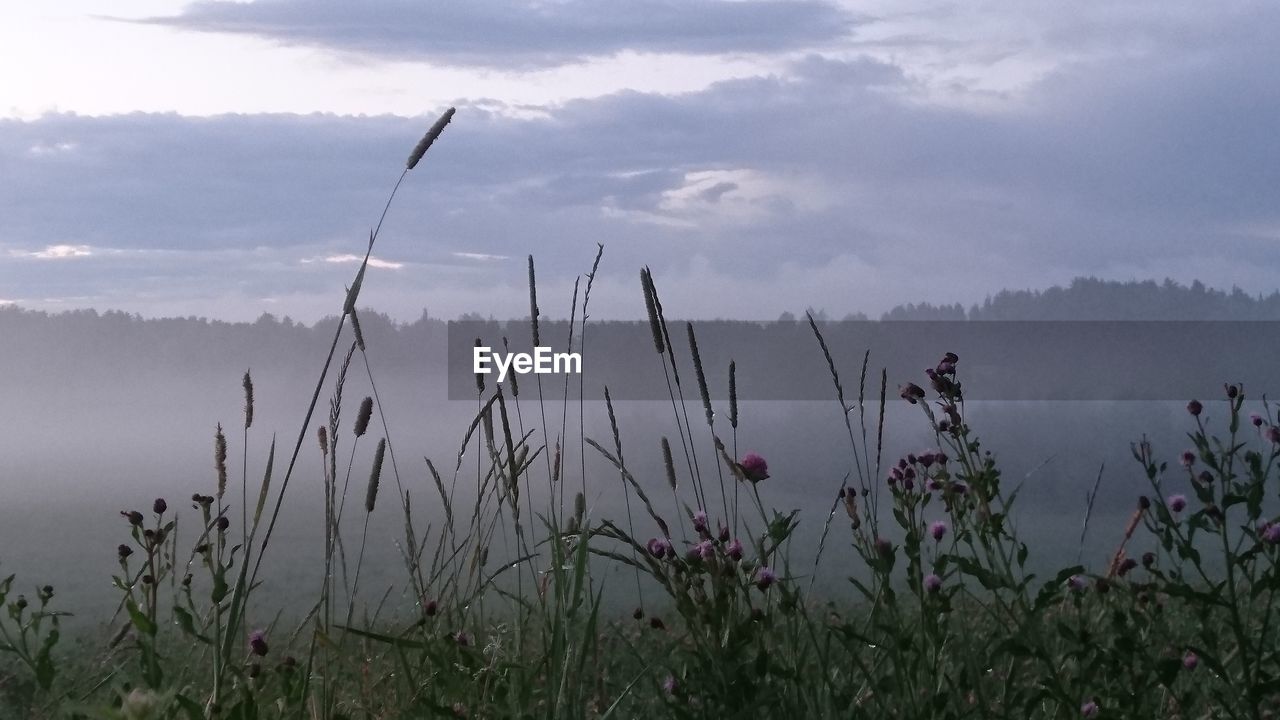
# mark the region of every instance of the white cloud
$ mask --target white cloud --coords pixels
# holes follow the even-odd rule
[[[453,252],[451,256],[466,260],[471,260],[483,262],[500,261],[509,259],[509,256],[505,255],[470,252]]]
[[[33,251],[11,251],[12,255],[18,257],[26,257],[44,260],[57,260],[87,257],[95,254],[95,249],[87,245],[56,244],[46,246],[43,250]]]
[[[304,263],[319,260],[324,262],[337,264],[342,263],[358,263],[364,260],[364,256],[352,254],[335,254],[318,258],[304,259]],[[371,255],[368,261],[368,265],[375,268],[396,270],[403,267],[405,263],[384,260]]]

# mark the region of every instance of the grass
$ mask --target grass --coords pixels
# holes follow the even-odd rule
[[[1210,428],[1201,403],[1188,405],[1191,449],[1168,465],[1145,440],[1133,445],[1134,458],[1150,483],[1103,574],[1076,565],[1042,578],[1027,570],[1032,551],[1013,531],[1016,493],[1005,488],[999,466],[967,421],[958,358],[948,352],[918,385],[906,383],[892,400],[886,374],[872,375],[870,353],[860,358],[856,397],[850,396],[816,320],[809,326],[831,374],[838,418],[847,431],[848,472],[831,493],[817,550],[792,547],[801,513],[770,508],[759,491],[773,481],[765,458],[738,450],[737,378],[732,369],[726,429],[710,396],[692,323],[685,328],[698,398],[688,398],[655,278],[646,267],[640,274],[656,358],[667,381],[674,432],[661,443],[665,478],[637,478],[626,459],[647,451],[627,446],[609,398],[607,428],[591,428],[578,401],[577,473],[566,459],[572,405],[565,383],[556,431],[554,400],[539,383],[522,399],[517,377],[494,387],[477,378],[476,411],[450,467],[429,461],[401,475],[355,306],[366,272],[363,263],[344,300],[343,313],[283,475],[277,478],[275,438],[260,471],[247,462],[254,431],[252,377],[246,372],[240,507],[228,495],[228,436],[217,429],[212,495],[194,494],[195,527],[181,527],[166,501],[123,515],[114,584],[121,600],[110,639],[69,648],[60,636],[56,593],[46,585],[27,600],[10,577],[0,582],[0,710],[5,718],[614,718],[855,717],[882,718],[1265,718],[1280,710],[1276,605],[1280,528],[1266,512],[1280,457],[1280,426],[1266,401],[1248,417],[1243,389],[1225,387],[1226,425]],[[324,553],[313,606],[288,627],[259,593],[259,572],[307,437],[324,456]],[[398,547],[411,606],[362,602],[359,587],[369,523],[402,523]],[[901,458],[883,459],[885,409],[890,401],[915,404],[934,448]],[[351,477],[369,469],[360,546],[348,548],[340,529]],[[343,383],[357,351],[373,390],[344,431]],[[600,247],[580,298],[575,285],[568,346],[585,349],[591,288],[604,251]],[[848,592],[820,597],[813,590],[822,555],[839,550]],[[585,498],[618,483],[626,517],[595,517]],[[452,117],[450,110],[414,150],[396,190]],[[632,593],[637,606],[629,616],[606,609],[605,592]],[[326,387],[333,391],[326,423],[313,427],[313,413]],[[529,259],[532,332],[539,334],[534,259]],[[1165,490],[1179,474],[1193,490],[1188,497]],[[617,472],[590,475],[589,453]],[[422,504],[439,508],[427,525],[413,513]],[[387,508],[390,470],[401,518]],[[625,569],[625,582],[608,586],[609,567]]]

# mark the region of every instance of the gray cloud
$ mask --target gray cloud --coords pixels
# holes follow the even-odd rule
[[[822,0],[563,0],[552,2],[521,0],[471,0],[459,3],[425,3],[404,0],[352,3],[341,0],[261,0],[251,3],[202,0],[190,5],[178,16],[149,18],[139,21],[197,31],[248,34],[292,45],[306,45],[386,58],[426,60],[437,64],[528,69],[560,65],[626,51],[700,54],[777,52],[797,49],[846,37],[855,23],[855,17]]]
[[[997,111],[962,109],[925,100],[918,80],[893,65],[869,59],[806,58],[781,75],[724,81],[699,92],[672,96],[627,92],[549,107],[537,118],[504,116],[498,104],[461,104],[456,119],[406,185],[385,226],[377,253],[400,269],[378,269],[366,299],[400,317],[414,317],[424,305],[448,314],[472,310],[503,316],[524,313],[523,256],[535,253],[548,298],[564,296],[602,241],[608,246],[592,314],[639,317],[633,269],[650,264],[679,313],[767,318],[811,304],[841,314],[911,301],[975,301],[1003,287],[1040,287],[1088,274],[1121,279],[1155,277],[1271,291],[1280,270],[1280,147],[1271,140],[1280,111],[1280,90],[1266,79],[1280,52],[1257,40],[1252,20],[1216,27],[1214,43],[1200,37],[1190,55],[1155,52],[1125,60],[1082,60],[1065,64]],[[101,118],[52,115],[34,122],[0,122],[0,159],[9,170],[0,179],[0,299],[92,296],[97,306],[190,307],[192,295],[210,298],[208,311],[254,316],[274,303],[303,318],[331,312],[333,291],[349,279],[350,265],[301,261],[359,249],[405,156],[430,118],[299,116],[228,116],[198,119],[154,114]],[[47,248],[89,246],[89,256]],[[147,287],[147,302],[133,299],[133,286]]]

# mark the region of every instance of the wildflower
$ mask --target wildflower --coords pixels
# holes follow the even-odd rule
[[[663,691],[669,696],[673,696],[678,690],[678,683],[676,679],[673,675],[669,675],[663,680],[662,687]]]
[[[655,537],[650,539],[647,544],[647,549],[652,556],[660,559],[667,554],[670,543],[664,539]]]
[[[650,618],[650,627],[655,630],[665,630],[665,625],[660,617],[655,616]]]
[[[693,514],[693,528],[701,535],[708,534],[708,517],[705,511],[699,510]]]
[[[1266,543],[1274,545],[1280,542],[1280,524],[1272,523],[1268,523],[1264,528],[1262,532],[1262,538]]]
[[[738,561],[742,559],[743,555],[743,546],[740,540],[735,537],[729,544],[726,549],[726,555],[734,561]]]
[[[225,516],[219,516],[216,520],[216,527],[219,532],[224,532],[228,529],[230,524],[229,519]]]
[[[967,493],[968,489],[965,483],[957,482],[952,485],[952,491],[958,495],[963,496]]]
[[[1122,577],[1126,575],[1130,571],[1137,567],[1137,561],[1132,558],[1125,558],[1119,565],[1117,568],[1117,574]]]
[[[947,526],[945,522],[939,521],[935,521],[930,525],[929,532],[935,541],[941,541],[947,532]]]
[[[1212,482],[1213,478],[1212,474],[1206,470],[1200,473],[1196,478],[1203,484],[1208,484]]]
[[[167,509],[167,502],[162,498],[157,498],[153,504],[153,510],[156,514],[161,515],[165,513]]]
[[[900,388],[900,396],[905,400],[911,404],[916,404],[925,397],[925,391],[920,387],[913,383],[908,383]]]
[[[1168,508],[1175,513],[1180,513],[1186,508],[1187,502],[1185,495],[1172,495],[1168,501]]]
[[[121,511],[120,514],[127,519],[130,524],[134,526],[141,526],[144,519],[142,514],[137,511]]]
[[[1237,398],[1239,394],[1239,386],[1232,384],[1230,385],[1224,385],[1224,389],[1228,398],[1233,400]]]
[[[132,548],[124,544],[120,544],[118,547],[118,555],[121,560],[128,558],[133,552]]]
[[[747,453],[738,465],[747,479],[754,483],[762,481],[769,478],[768,467],[764,458],[755,453]]]
[[[1097,717],[1100,711],[1100,708],[1096,701],[1089,700],[1081,705],[1081,715],[1086,718],[1093,718]]]
[[[714,557],[714,544],[709,540],[705,540],[696,545],[700,558],[704,561],[711,561]]]
[[[756,573],[756,585],[762,591],[766,590],[777,581],[777,577],[773,570],[766,566],[761,566]]]
[[[438,604],[436,600],[429,600],[424,604],[423,609],[424,615],[431,617],[435,616],[438,612]]]
[[[644,613],[642,608],[637,607],[633,612],[633,619],[638,620],[636,621],[643,619]]]
[[[1250,420],[1252,424],[1256,427],[1261,427],[1264,422],[1264,418],[1260,415],[1256,413],[1252,413],[1250,416]]]
[[[1083,577],[1079,575],[1072,575],[1066,582],[1067,586],[1072,592],[1077,593],[1083,592],[1087,587],[1087,580]]]
[[[932,466],[936,459],[936,457],[933,452],[929,451],[922,454],[918,458],[921,465],[926,469]]]
[[[942,581],[938,575],[934,574],[928,574],[923,581],[923,586],[926,591],[931,594],[936,593],[941,589]]]
[[[717,522],[718,532],[718,540],[722,543],[728,542],[730,538],[730,529]]]
[[[1184,668],[1189,671],[1195,670],[1198,665],[1199,659],[1197,654],[1192,651],[1188,650],[1183,657],[1182,662]]]
[[[882,538],[876,538],[875,543],[875,547],[878,553],[883,556],[890,556],[893,552],[893,547],[889,540]]]
[[[1199,417],[1203,410],[1203,406],[1198,400],[1191,400],[1187,405],[1187,410],[1193,417]]]
[[[1280,444],[1280,428],[1274,425],[1268,427],[1264,433],[1264,437],[1273,444]]]
[[[1195,463],[1196,456],[1193,451],[1188,450],[1181,453],[1181,463],[1184,467],[1189,468]]]
[[[454,634],[453,639],[458,646],[463,647],[469,646],[470,642],[470,636],[464,631],[459,630]]]
[[[249,641],[249,646],[252,653],[259,656],[265,656],[268,652],[268,645],[265,636],[265,632],[260,630],[255,630],[250,634]]]
[[[1153,552],[1145,552],[1142,557],[1142,563],[1145,568],[1149,568],[1155,564],[1156,558]]]
[[[1139,510],[1144,511],[1150,508],[1150,498],[1144,495],[1139,496],[1138,504]]]

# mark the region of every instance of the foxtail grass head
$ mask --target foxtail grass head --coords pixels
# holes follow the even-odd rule
[[[381,470],[383,464],[386,447],[386,438],[381,438],[376,451],[366,494],[365,507],[367,513],[371,513],[374,509],[379,486]]]
[[[356,420],[353,428],[355,436],[360,437],[366,433],[371,416],[373,405],[373,401],[372,397],[366,396],[362,401],[358,411]]]
[[[457,108],[449,107],[429,129],[414,148],[406,163],[406,170],[413,170],[430,147],[440,135],[455,113]]]

